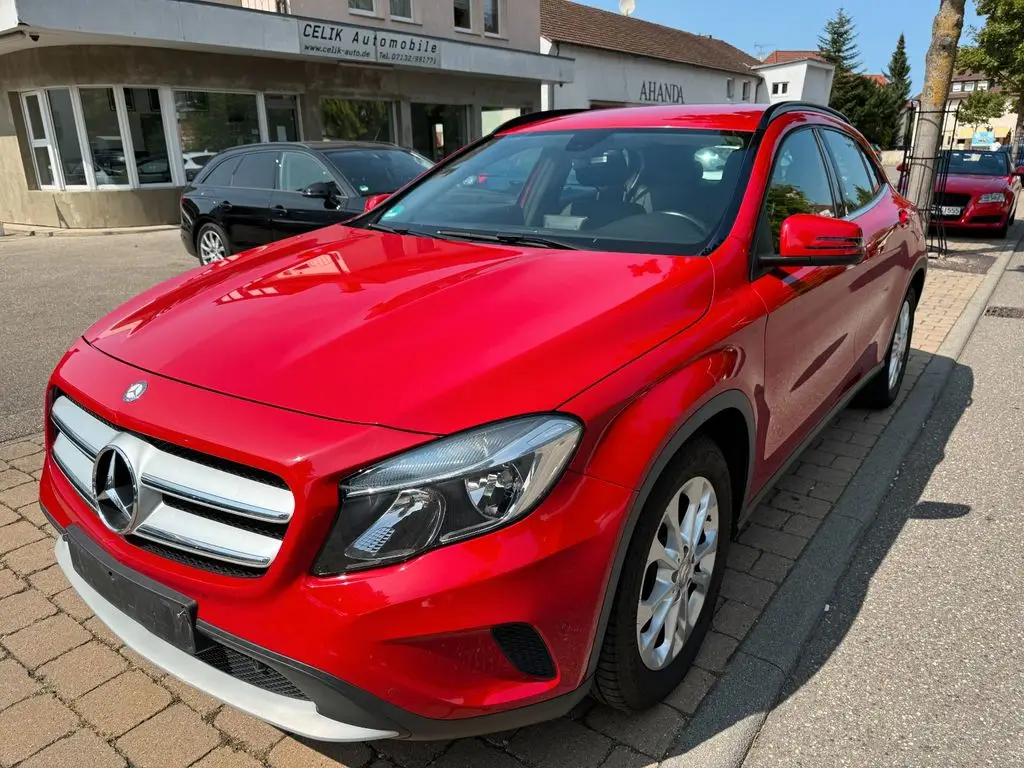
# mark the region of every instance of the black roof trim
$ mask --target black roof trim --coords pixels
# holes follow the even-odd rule
[[[491,135],[495,135],[501,132],[550,119],[591,111],[587,109],[575,108],[577,109],[561,109],[535,112],[519,116],[508,121],[500,125],[492,131]]]
[[[849,125],[850,121],[844,114],[833,108],[813,103],[798,101],[787,101],[771,105],[764,110],[757,130],[764,131],[772,120],[782,115],[795,111],[814,111],[834,117]]]

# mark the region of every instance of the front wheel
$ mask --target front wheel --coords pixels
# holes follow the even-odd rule
[[[901,305],[889,347],[882,367],[863,389],[858,399],[858,404],[870,409],[884,410],[894,404],[899,394],[905,374],[907,361],[909,357],[917,298],[914,289],[910,287]]]
[[[596,695],[608,705],[627,711],[643,710],[663,699],[681,683],[698,651],[710,626],[724,571],[733,518],[729,467],[719,447],[708,438],[699,438],[686,445],[669,466],[644,507],[630,543],[603,644],[596,676]]]

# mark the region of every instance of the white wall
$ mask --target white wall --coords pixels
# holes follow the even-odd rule
[[[602,51],[568,45],[553,44],[541,39],[541,52],[575,59],[573,83],[544,88],[542,100],[544,109],[589,108],[595,102],[631,105],[727,103],[727,79],[735,80],[734,103],[742,103],[742,82],[749,82],[749,103],[768,101],[763,83],[759,89],[760,76],[753,72],[747,75],[708,69],[619,53]]]
[[[759,67],[757,71],[764,79],[767,98],[771,103],[799,100],[827,106],[830,97],[833,75],[833,70],[829,67],[820,65],[813,61],[804,60],[782,64]],[[787,93],[774,94],[772,86],[777,83],[788,83]]]

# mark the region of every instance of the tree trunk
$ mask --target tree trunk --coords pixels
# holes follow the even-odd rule
[[[956,52],[963,27],[965,0],[941,0],[939,10],[933,22],[931,43],[926,56],[924,82],[919,115],[908,180],[907,195],[915,204],[927,222],[930,214],[936,171],[936,162],[939,152]]]

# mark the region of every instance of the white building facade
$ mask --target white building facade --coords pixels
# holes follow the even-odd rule
[[[545,86],[541,100],[543,109],[572,109],[675,104],[733,103],[768,103],[768,94],[757,71],[758,60],[723,41],[593,8],[570,0],[541,0],[541,53],[575,60],[572,82],[550,82]]]

